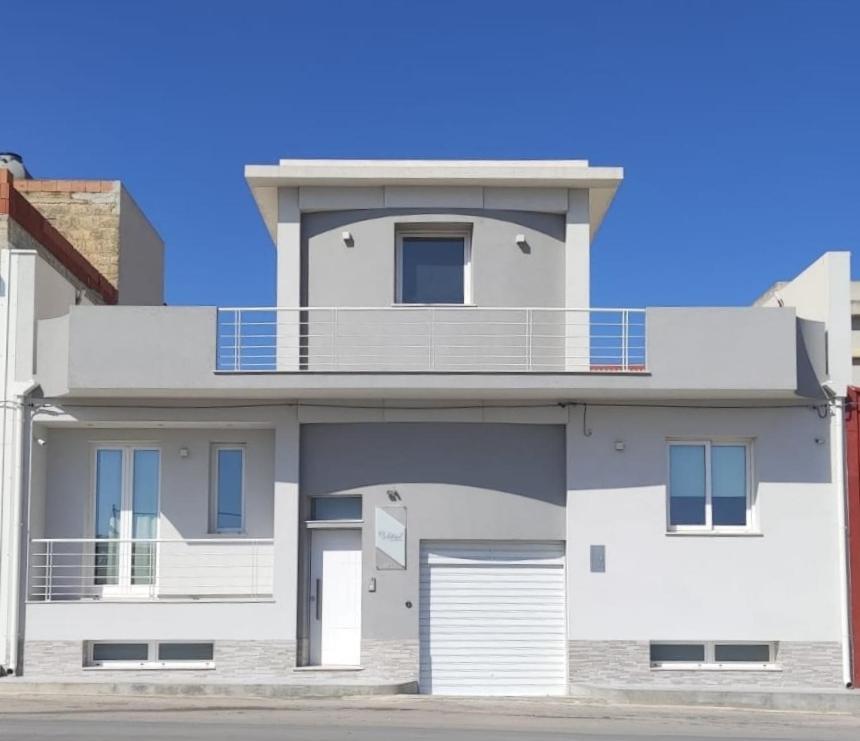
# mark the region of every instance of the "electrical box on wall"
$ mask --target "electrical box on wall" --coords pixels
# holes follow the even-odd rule
[[[606,569],[605,549],[605,545],[590,545],[590,571],[593,573],[605,573]]]

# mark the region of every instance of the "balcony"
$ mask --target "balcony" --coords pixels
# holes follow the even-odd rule
[[[37,378],[46,397],[119,397],[306,400],[334,399],[475,400],[545,400],[599,398],[713,398],[715,390],[727,398],[757,396],[795,398],[798,391],[798,368],[803,357],[793,308],[737,307],[665,307],[636,310],[486,309],[474,307],[395,307],[366,310],[339,308],[336,328],[332,309],[226,309],[167,306],[154,307],[81,305],[72,307],[68,315],[38,322]],[[445,317],[465,324],[447,343],[439,321]],[[492,316],[492,323],[477,323],[476,318]],[[314,372],[338,367],[344,372]],[[360,341],[349,334],[377,339]]]
[[[251,600],[271,600],[273,589],[273,539],[240,538],[166,539],[119,539],[53,538],[31,540],[28,564],[28,600],[32,602],[104,601]]]
[[[486,308],[453,306],[403,306],[391,307],[222,308],[217,311],[216,371],[231,373],[313,372],[326,373],[640,373],[646,372],[646,331],[645,310],[635,309]]]

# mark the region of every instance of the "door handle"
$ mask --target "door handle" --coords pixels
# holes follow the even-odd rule
[[[315,600],[316,620],[319,621],[321,620],[321,604],[322,600],[321,585],[321,579],[317,578],[315,582],[316,595]]]

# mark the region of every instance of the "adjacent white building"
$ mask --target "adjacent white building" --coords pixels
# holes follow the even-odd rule
[[[300,681],[312,667],[315,677],[361,677],[416,683],[420,691],[447,694],[564,694],[580,686],[613,684],[839,687],[851,681],[841,400],[851,379],[849,255],[829,252],[802,274],[748,308],[602,308],[590,306],[590,249],[624,173],[575,161],[286,161],[246,168],[246,177],[277,251],[277,306],[241,308],[77,305],[32,321],[35,367],[24,394],[35,390],[29,441],[14,453],[27,475],[5,487],[6,504],[25,513],[21,540],[20,617],[8,638],[22,647],[9,664],[25,676],[173,680],[181,667],[183,678]]]

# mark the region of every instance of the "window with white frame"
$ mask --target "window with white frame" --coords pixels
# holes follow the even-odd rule
[[[471,237],[468,229],[433,229],[398,230],[396,237],[396,302],[404,304],[450,304],[459,305],[471,303]]]
[[[160,451],[154,447],[120,444],[96,445],[94,467],[94,524],[93,581],[108,592],[113,588],[151,585],[155,582],[160,489]]]
[[[751,462],[752,447],[749,441],[670,441],[668,445],[668,526],[671,531],[744,531],[753,527],[753,504]]]
[[[245,449],[243,445],[231,444],[217,444],[212,446],[212,459],[210,510],[210,531],[214,533],[240,533],[244,531],[245,467]]]
[[[708,669],[712,668],[736,670],[747,669],[766,669],[777,668],[776,660],[777,646],[775,642],[728,642],[709,641],[705,642],[651,642],[650,647],[650,663],[653,668],[678,669]]]
[[[166,668],[189,669],[214,668],[214,644],[210,642],[137,641],[131,642],[109,641],[89,641],[86,645],[84,665],[89,668],[116,669],[153,669]]]

